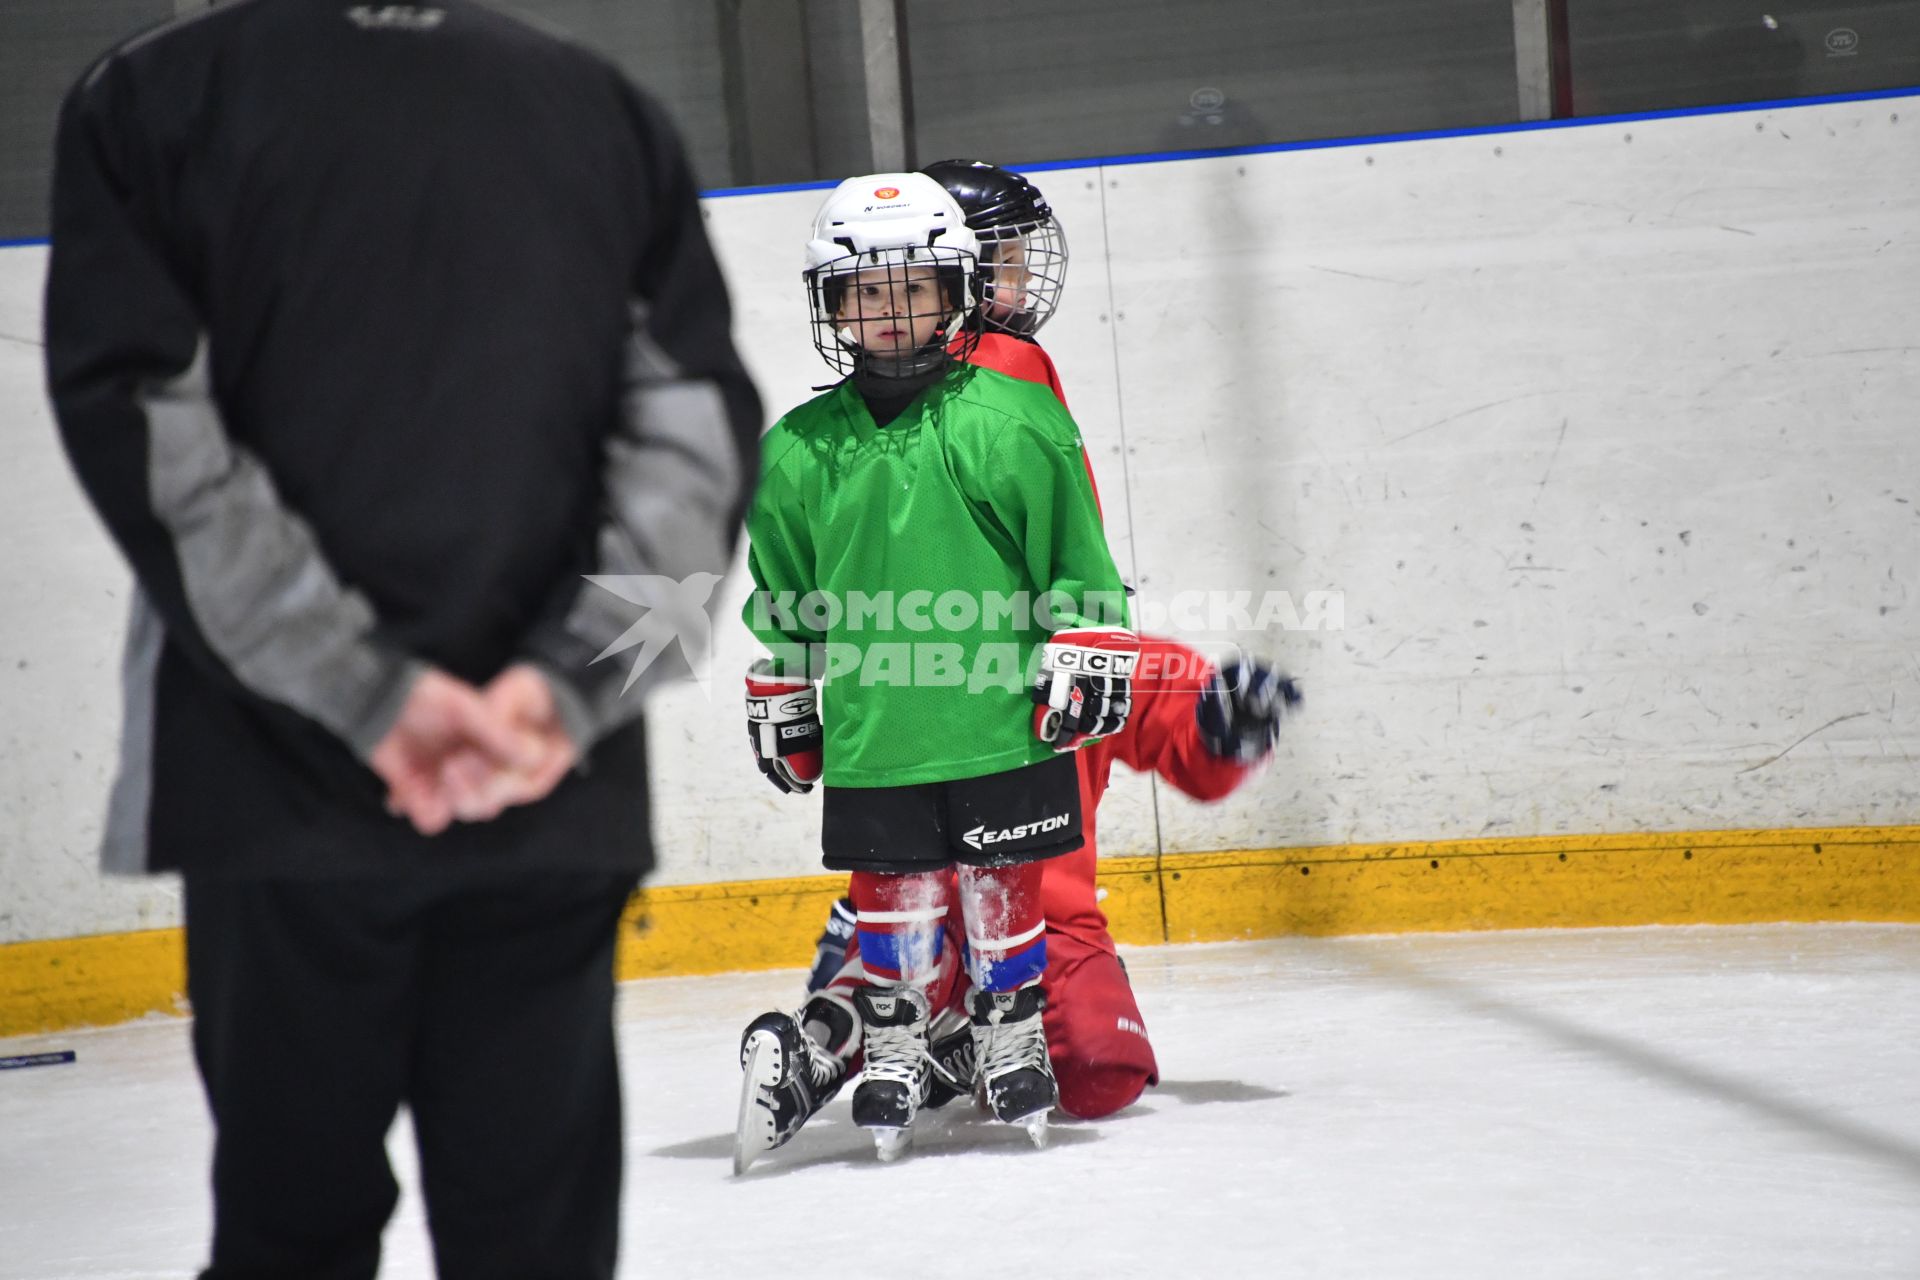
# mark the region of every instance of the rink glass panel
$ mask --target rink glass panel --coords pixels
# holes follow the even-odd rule
[[[1056,0],[979,0],[971,5],[895,0],[904,38],[911,164],[960,155],[1013,163],[1193,150],[1507,123],[1519,118],[1514,0]],[[683,131],[697,180],[704,189],[828,180],[875,168],[859,0],[494,0],[605,53],[659,99]],[[1778,13],[1732,0],[1566,0],[1565,24],[1573,114],[1686,107],[1920,84],[1920,0],[1820,0]],[[43,237],[53,128],[61,95],[97,55],[140,30],[201,7],[201,0],[7,0],[0,4],[0,241]]]
[[[1019,162],[1163,152],[1511,122],[1519,116],[1512,0],[1109,0],[1054,0],[1046,5],[994,0],[959,6],[933,0],[905,0],[917,158],[924,162],[956,155]]]
[[[1816,0],[1790,5],[1735,0],[1569,0],[1568,25],[1572,109],[1576,116],[1791,98],[1920,85],[1920,0]]]

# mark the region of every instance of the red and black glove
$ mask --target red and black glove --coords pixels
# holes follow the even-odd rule
[[[779,790],[791,794],[809,793],[822,773],[823,730],[817,707],[817,692],[812,682],[804,677],[776,675],[769,659],[755,661],[746,675],[746,705],[750,740],[758,767]]]
[[[1040,669],[1031,694],[1036,704],[1034,732],[1058,752],[1073,751],[1090,739],[1118,733],[1124,726],[1132,707],[1132,681],[1140,653],[1139,639],[1133,632],[1119,628],[1084,628],[1056,631],[1043,647]]]

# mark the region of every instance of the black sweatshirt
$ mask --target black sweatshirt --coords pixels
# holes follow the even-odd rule
[[[702,589],[727,567],[756,470],[760,406],[730,339],[730,311],[679,142],[659,109],[599,56],[464,0],[409,6],[321,0],[241,0],[139,36],[96,63],[65,101],[58,130],[46,320],[47,378],[73,468],[138,579],[126,661],[126,736],[106,834],[107,867],[275,877],[358,875],[422,867],[644,868],[649,863],[639,698],[647,686],[684,667],[676,651],[623,691],[632,662],[594,659],[644,612],[583,574],[692,587],[639,593],[680,636],[701,632]],[[586,764],[543,803],[427,841],[383,811],[384,787],[365,763],[425,663],[480,684],[517,659],[545,666]]]

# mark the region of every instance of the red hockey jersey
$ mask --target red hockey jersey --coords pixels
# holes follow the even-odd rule
[[[968,358],[969,362],[1014,377],[1048,386],[1063,405],[1067,406],[1067,399],[1056,368],[1044,349],[1036,343],[997,332],[985,332],[980,335],[977,346]]]

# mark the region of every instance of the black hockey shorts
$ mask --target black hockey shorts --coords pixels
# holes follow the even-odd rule
[[[939,869],[954,863],[991,867],[1040,860],[1075,851],[1083,845],[1078,774],[1074,755],[1065,753],[1019,769],[954,781],[879,788],[824,787],[822,830],[823,863],[831,870],[900,873]]]

